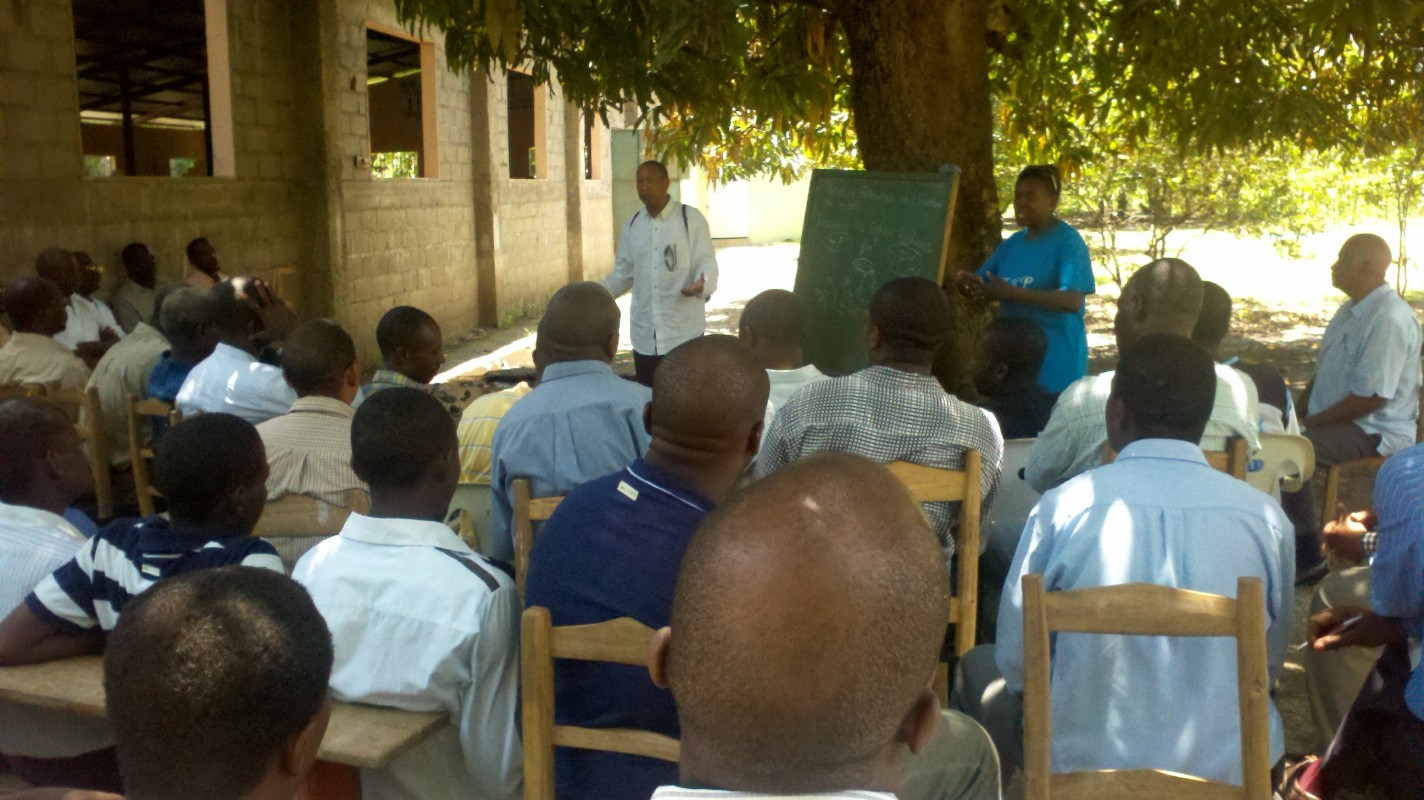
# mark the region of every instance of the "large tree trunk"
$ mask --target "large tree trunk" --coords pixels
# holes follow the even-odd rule
[[[851,96],[860,154],[867,170],[935,171],[943,164],[956,165],[961,171],[946,271],[947,286],[956,271],[977,269],[1000,242],[1000,218],[993,171],[992,110],[988,79],[989,55],[985,40],[988,0],[843,0],[838,9],[848,39],[852,65]],[[956,324],[936,366],[936,375],[949,391],[973,397],[969,382],[973,337],[983,325],[983,310],[963,301],[953,289],[948,294],[956,312]]]

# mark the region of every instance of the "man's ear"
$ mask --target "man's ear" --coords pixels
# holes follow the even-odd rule
[[[609,338],[605,343],[604,348],[604,353],[611,364],[617,354],[619,341],[619,334],[616,328]]]
[[[754,458],[759,452],[764,432],[765,423],[764,419],[754,423],[749,435],[746,447],[746,451],[749,456]]]
[[[1109,443],[1115,452],[1120,452],[1129,442],[1129,414],[1125,403],[1117,393],[1113,392],[1108,397],[1106,408],[1106,428]]]
[[[652,411],[652,402],[650,401],[644,406],[643,415],[643,423],[646,434],[647,432],[651,437],[652,433],[653,418]]]
[[[660,688],[666,689],[670,688],[667,670],[667,662],[670,644],[671,628],[666,626],[655,632],[649,641],[648,668],[652,682]]]
[[[304,727],[285,742],[281,749],[278,767],[282,774],[300,781],[308,773],[315,761],[319,747],[327,729],[332,709],[330,697],[324,699],[318,711]]]
[[[896,738],[905,744],[912,754],[920,754],[935,739],[941,719],[941,708],[939,699],[932,689],[926,687],[902,720]]]
[[[359,388],[360,384],[361,370],[361,366],[358,358],[353,360],[348,366],[343,375],[343,381],[346,386]]]
[[[883,336],[878,327],[871,323],[867,319],[865,344],[867,353],[876,351],[880,348],[883,341]]]

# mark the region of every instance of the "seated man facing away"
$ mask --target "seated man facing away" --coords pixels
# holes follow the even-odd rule
[[[521,381],[513,386],[479,396],[462,412],[457,431],[460,447],[460,485],[452,504],[468,513],[483,552],[492,552],[496,545],[493,530],[492,499],[491,486],[493,466],[493,438],[500,422],[517,401],[529,394],[537,383],[537,376],[531,381]]]
[[[1021,723],[1024,682],[1022,576],[1040,573],[1049,592],[1138,582],[1234,597],[1240,576],[1262,580],[1266,605],[1268,660],[1272,682],[1283,667],[1293,607],[1294,548],[1291,527],[1274,499],[1243,482],[1212,468],[1197,445],[1211,412],[1218,379],[1209,353],[1183,337],[1154,333],[1126,346],[1112,381],[1107,413],[1110,442],[1120,454],[1112,464],[1092,469],[1044,495],[1029,518],[1001,596],[997,645],[978,647],[961,660],[953,697],[991,730],[1007,768],[1022,765]],[[1158,769],[1241,785],[1240,723],[1237,705],[1236,645],[1231,639],[1058,634],[1052,657],[1052,771],[1059,772],[1105,769]],[[1285,749],[1281,720],[1273,705],[1270,715],[1271,759],[1278,760]]]
[[[1047,350],[1047,337],[1041,324],[1031,317],[998,317],[982,330],[976,346],[974,364],[974,384],[981,397],[979,405],[994,415],[1005,439],[1035,438],[1048,423],[1056,397],[1044,389],[1038,378]]]
[[[283,354],[282,374],[298,397],[288,412],[257,425],[268,459],[267,500],[268,504],[291,494],[315,498],[333,506],[347,507],[353,490],[365,494],[366,487],[351,467],[351,422],[355,412],[350,403],[359,391],[360,367],[352,338],[334,321],[318,318],[299,325],[287,339]],[[305,536],[276,538],[274,544],[289,567],[321,538]]]
[[[176,577],[161,583],[132,602],[110,637],[104,661],[105,703],[117,737],[118,756],[128,800],[289,800],[302,788],[327,727],[331,709],[327,686],[333,659],[332,639],[308,595],[290,579],[262,570],[226,567]],[[17,800],[119,800],[117,795],[39,791],[12,796]]]
[[[1030,450],[1024,476],[1034,490],[1042,494],[1075,476],[1101,464],[1108,439],[1105,410],[1115,374],[1111,371],[1074,381],[1058,398],[1048,423]],[[1119,353],[1142,337],[1156,332],[1189,338],[1199,316],[1203,295],[1202,282],[1196,270],[1181,259],[1165,258],[1150,263],[1134,272],[1120,294],[1113,326]],[[1244,437],[1249,455],[1259,449],[1257,414],[1258,397],[1253,383],[1237,370],[1225,365],[1216,365],[1217,384],[1212,411],[1200,443],[1202,450],[1224,451],[1231,437]]]
[[[439,401],[416,389],[401,386],[376,393],[358,408],[350,431],[354,472],[370,486],[370,516],[352,513],[339,535],[322,542],[300,559],[292,576],[308,589],[331,630],[338,654],[330,686],[338,700],[448,713],[452,722],[379,770],[362,770],[362,795],[369,800],[514,800],[520,796],[522,751],[516,721],[519,705],[519,591],[512,577],[475,552],[442,522],[459,477],[455,424]]]
[[[610,365],[617,349],[620,312],[611,295],[597,283],[583,282],[566,285],[553,296],[538,327],[534,359],[541,376],[540,385],[511,408],[498,425],[493,441],[492,497],[494,558],[512,562],[513,480],[530,478],[533,497],[563,495],[582,483],[620,469],[645,453],[649,439],[642,417],[650,396],[649,389],[616,376]]]
[[[286,383],[279,367],[260,362],[258,356],[266,344],[284,339],[296,325],[295,315],[261,279],[245,276],[221,281],[209,291],[209,315],[219,341],[210,356],[192,368],[177,395],[176,402],[183,415],[220,412],[236,415],[254,425],[287,412],[297,396]]]
[[[383,367],[376,371],[355,404],[357,406],[374,392],[398,386],[416,388],[431,394],[443,403],[453,419],[459,421],[462,411],[459,400],[442,387],[430,384],[446,360],[440,326],[428,313],[411,306],[398,306],[387,312],[378,323],[376,331],[377,343],[383,358]]]
[[[129,395],[143,398],[151,375],[163,353],[170,350],[171,345],[161,329],[161,321],[156,318],[138,323],[131,333],[108,350],[95,367],[86,387],[97,389],[103,414],[110,461],[112,465],[127,465],[130,461],[129,442],[127,422],[127,403]],[[160,294],[160,303],[164,301],[173,287],[166,287]]]
[[[156,297],[157,275],[156,258],[146,243],[132,242],[124,247],[120,255],[127,279],[114,291],[112,298],[113,312],[118,322],[125,332],[131,333],[140,322],[145,322],[154,317],[160,307]]]
[[[66,315],[66,305],[59,288],[46,278],[22,277],[8,283],[0,297],[0,302],[14,327],[14,332],[0,350],[0,384],[41,384],[56,383],[63,389],[83,389],[90,376],[90,368],[67,348],[52,337],[64,329]]]
[[[718,335],[695,338],[667,353],[654,373],[652,398],[644,420],[652,438],[645,457],[612,474],[589,481],[570,492],[534,542],[526,584],[526,605],[548,607],[554,625],[589,624],[627,616],[655,629],[668,624],[677,573],[687,542],[710,510],[729,495],[758,447],[768,391],[767,375],[751,351],[732,337]],[[670,694],[652,685],[645,671],[624,665],[566,661],[555,663],[555,723],[594,727],[629,727],[677,737],[677,715]],[[637,756],[562,748],[556,751],[556,793],[561,799],[640,800],[674,776],[674,765]]]
[[[211,306],[207,292],[184,286],[172,291],[158,308],[158,327],[169,341],[170,349],[162,353],[149,375],[143,396],[174,405],[178,393],[193,368],[212,354],[218,342],[218,335],[211,319]]]
[[[1378,548],[1373,561],[1368,607],[1341,605],[1311,617],[1308,638],[1313,653],[1346,648],[1382,648],[1382,653],[1324,755],[1318,762],[1311,758],[1293,770],[1279,794],[1285,800],[1329,800],[1366,792],[1372,787],[1391,800],[1411,800],[1424,796],[1424,669],[1419,660],[1420,637],[1424,634],[1424,445],[1414,445],[1391,457],[1381,468],[1374,484],[1374,502],[1378,525]],[[1359,621],[1344,628],[1353,618]]]
[[[908,492],[886,469],[856,455],[824,454],[796,463],[736,494],[709,517],[688,545],[676,586],[669,627],[658,631],[649,661],[653,680],[672,691],[681,725],[680,787],[658,788],[654,800],[713,800],[724,797],[797,797],[923,800],[998,799],[997,759],[984,731],[958,712],[942,712],[931,686],[950,602],[950,590],[936,538]]]
[[[796,393],[777,413],[758,457],[756,475],[760,478],[789,463],[819,452],[852,452],[884,464],[900,460],[943,469],[962,469],[965,451],[973,448],[981,453],[982,517],[986,520],[998,488],[1003,441],[993,416],[946,393],[930,373],[935,356],[951,326],[951,309],[940,286],[924,278],[897,278],[882,285],[870,300],[866,344],[870,366],[851,375],[817,382]],[[958,503],[935,503],[924,506],[949,558],[953,555]]]
[[[799,388],[827,377],[813,365],[804,361],[805,328],[802,305],[794,293],[780,289],[763,291],[746,303],[740,318],[738,338],[754,352],[770,378],[770,393],[765,425],[769,428],[773,416]]]
[[[154,460],[155,484],[167,500],[170,520],[163,517],[121,519],[107,526],[66,563],[45,579],[0,624],[0,665],[35,663],[100,651],[103,633],[112,630],[127,602],[159,580],[192,571],[233,564],[283,571],[281,562],[271,544],[250,535],[263,509],[267,468],[261,440],[252,425],[228,414],[205,414],[174,425],[159,442]]]
[[[61,516],[65,507],[93,490],[93,475],[79,437],[69,419],[57,407],[38,399],[15,399],[0,405],[0,532],[0,615],[10,614],[41,581],[72,558],[85,543],[84,535]],[[9,760],[11,771],[33,785],[67,785],[91,788],[119,788],[119,779],[109,747],[114,743],[108,724],[102,720],[0,701],[0,750]]]
[[[1221,345],[1230,328],[1232,309],[1232,298],[1219,284],[1203,281],[1203,301],[1200,313],[1190,338],[1208,351],[1217,362],[1234,367],[1251,379],[1257,391],[1259,427],[1262,432],[1286,432],[1298,434],[1299,428],[1288,386],[1282,373],[1271,365],[1241,361],[1238,357],[1222,358]]]

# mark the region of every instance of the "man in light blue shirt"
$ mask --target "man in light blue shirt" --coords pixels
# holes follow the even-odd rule
[[[650,437],[644,425],[644,412],[652,394],[648,388],[618,377],[609,366],[617,350],[620,311],[608,291],[596,283],[584,282],[567,285],[553,296],[538,329],[534,358],[541,375],[539,385],[510,409],[497,426],[492,445],[492,475],[493,548],[488,556],[512,563],[512,482],[519,477],[531,479],[533,497],[564,495],[581,483],[617,471],[646,453]]]
[[[1022,576],[1041,573],[1049,592],[1140,582],[1234,597],[1239,577],[1260,577],[1265,591],[1269,666],[1273,680],[1283,665],[1290,627],[1294,554],[1292,528],[1274,499],[1209,466],[1197,444],[1212,408],[1215,368],[1207,351],[1181,337],[1155,333],[1125,349],[1114,379],[1107,412],[1110,444],[1120,453],[1115,462],[1090,471],[1046,494],[1030,516],[1003,591],[995,648],[978,648],[967,655],[956,678],[956,701],[987,725],[1006,763],[1021,762],[1021,693],[1024,686]],[[1235,644],[1227,638],[1198,639],[1058,634],[1053,652],[1052,769],[1056,772],[1108,769],[1161,769],[1241,785],[1241,764]],[[1280,718],[1273,706],[1270,719],[1272,760],[1282,757],[1285,742]]]
[[[1349,647],[1385,647],[1382,654],[1322,760],[1304,764],[1298,777],[1289,778],[1280,795],[1289,800],[1336,797],[1343,791],[1364,791],[1373,782],[1391,800],[1424,797],[1424,668],[1420,662],[1420,641],[1424,634],[1424,446],[1415,445],[1390,458],[1379,471],[1374,486],[1374,501],[1378,524],[1378,546],[1371,566],[1370,609],[1341,606],[1312,617],[1308,634],[1314,652]],[[1340,628],[1352,618],[1359,619],[1348,628]]]

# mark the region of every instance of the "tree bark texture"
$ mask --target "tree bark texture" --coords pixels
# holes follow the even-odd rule
[[[860,154],[867,170],[906,171],[936,171],[943,163],[958,166],[961,172],[946,269],[946,285],[957,270],[976,270],[999,243],[1001,224],[993,171],[993,127],[986,34],[988,0],[846,0],[836,5],[848,39],[852,65],[851,98]],[[984,323],[984,312],[950,290],[948,294],[955,313],[955,326],[936,366],[936,375],[949,391],[969,397],[973,338]]]

